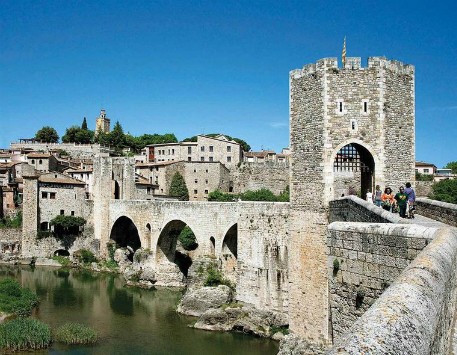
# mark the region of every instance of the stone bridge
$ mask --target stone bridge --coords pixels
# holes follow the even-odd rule
[[[212,259],[222,267],[224,275],[236,282],[238,299],[261,307],[285,313],[287,309],[289,213],[289,203],[253,202],[235,202],[231,203],[127,200],[110,200],[106,215],[107,225],[100,237],[100,246],[102,251],[109,240],[113,239],[122,246],[128,245],[136,249],[140,247],[151,251],[158,276],[157,285],[180,285],[183,281],[183,272],[178,272],[179,262],[177,258],[177,235],[187,225],[194,233],[198,246],[196,250],[188,253],[193,260]],[[139,239],[138,241],[121,239],[126,237]]]

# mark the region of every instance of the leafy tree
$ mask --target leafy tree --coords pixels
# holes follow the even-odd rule
[[[432,191],[431,198],[437,200],[450,203],[457,204],[457,179],[446,179],[435,183],[432,187]]]
[[[84,117],[81,127],[82,130],[88,130],[87,122],[86,117]]]
[[[110,144],[110,135],[106,133],[101,131],[97,133],[97,135],[94,139],[95,142],[103,146],[109,146]]]
[[[53,128],[49,126],[44,126],[44,127],[37,131],[35,137],[35,139],[42,142],[51,143],[58,143],[59,139],[59,135],[58,135],[56,130]]]
[[[93,140],[93,135],[94,135],[93,131],[80,129],[79,132],[76,133],[76,138],[75,142],[81,144],[90,144]]]
[[[452,170],[452,174],[457,174],[457,161],[453,161],[446,164],[445,168],[450,169]]]
[[[193,250],[194,250],[198,247],[198,243],[196,242],[196,238],[191,228],[186,225],[180,233],[178,237],[178,239],[180,242],[183,248],[188,251]]]
[[[114,148],[117,153],[120,153],[123,147],[124,149],[125,145],[125,136],[122,127],[119,122],[120,121],[116,121],[116,122],[113,129],[109,134],[109,139],[110,145]]]
[[[187,186],[183,177],[179,172],[176,172],[173,177],[170,185],[169,194],[170,196],[177,197],[182,201],[188,201],[189,199],[189,195]]]
[[[81,130],[78,126],[74,125],[76,126],[72,126],[66,129],[66,131],[63,137],[62,138],[62,142],[65,143],[71,143],[76,142],[76,137],[77,133]]]

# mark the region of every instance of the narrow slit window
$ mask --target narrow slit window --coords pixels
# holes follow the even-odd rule
[[[368,102],[364,101],[363,103],[363,107],[364,113],[365,113],[369,112],[367,111],[368,107]]]

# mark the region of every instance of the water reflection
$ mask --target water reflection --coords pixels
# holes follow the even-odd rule
[[[33,271],[29,266],[13,267],[0,266],[0,279],[7,276],[17,278],[21,284],[34,290],[39,295],[41,302],[35,316],[54,328],[66,322],[81,322],[96,329],[101,339],[95,346],[64,346],[54,343],[50,349],[34,353],[37,354],[200,354],[276,354],[278,347],[276,342],[233,333],[206,332],[187,327],[196,319],[177,314],[174,309],[181,296],[180,291],[168,290],[147,290],[123,287],[123,281],[117,277],[105,274],[96,274],[85,271],[72,270],[58,270],[50,268],[38,267]]]

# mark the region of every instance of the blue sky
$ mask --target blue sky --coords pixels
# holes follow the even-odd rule
[[[81,123],[85,116],[92,130],[100,109],[105,108],[113,123],[118,119],[125,131],[135,135],[146,133],[175,133],[179,140],[196,134],[220,132],[246,140],[254,150],[271,149],[278,151],[289,145],[288,108],[288,72],[321,58],[340,56],[343,38],[347,35],[347,56],[361,56],[364,66],[368,56],[383,56],[416,65],[416,159],[434,163],[439,167],[457,159],[457,26],[455,19],[457,5],[451,1],[384,1],[380,2],[358,1],[41,1],[14,1],[2,0],[0,7],[0,147],[8,147],[11,141],[32,136],[44,125],[54,126],[61,137],[69,126]]]

